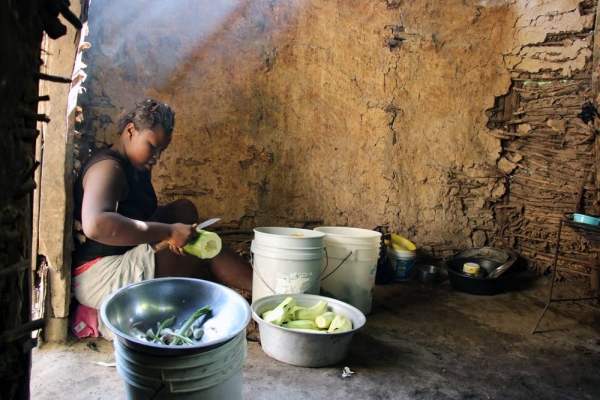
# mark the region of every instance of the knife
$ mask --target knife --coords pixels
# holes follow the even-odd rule
[[[169,247],[169,243],[165,240],[155,244],[152,244],[151,247],[154,253],[155,253]],[[196,228],[197,229],[202,229],[214,224],[215,223],[221,220],[219,219],[221,218],[213,218],[205,221],[199,224]]]

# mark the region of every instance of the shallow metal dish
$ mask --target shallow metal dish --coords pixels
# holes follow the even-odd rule
[[[500,263],[512,262],[516,261],[518,257],[517,253],[511,250],[503,249],[492,247],[481,247],[477,248],[472,248],[460,251],[454,258],[477,258],[489,260]]]
[[[429,283],[433,283],[439,281],[441,270],[438,266],[422,264],[417,264],[415,267],[414,278],[420,282]]]
[[[203,280],[187,278],[159,278],[131,284],[112,293],[104,302],[101,309],[101,318],[119,341],[129,348],[149,354],[164,355],[187,355],[210,350],[232,339],[241,331],[245,329],[251,318],[251,311],[248,302],[239,294],[233,290],[219,284]],[[150,328],[156,330],[157,322],[162,322],[175,315],[177,320],[174,326],[179,328],[194,312],[206,305],[210,306],[213,311],[203,324],[204,335],[197,345],[171,346],[149,343],[135,335]]]
[[[346,303],[329,297],[307,294],[279,294],[260,298],[252,303],[252,318],[258,323],[262,348],[265,353],[276,360],[293,365],[305,367],[321,367],[333,365],[344,360],[347,356],[354,333],[365,324],[366,318],[360,310]],[[350,319],[353,325],[353,330],[345,332],[332,334],[288,329],[266,322],[259,316],[267,311],[273,309],[287,297],[293,297],[296,301],[298,306],[309,307],[321,300],[328,302],[328,311],[343,315]]]

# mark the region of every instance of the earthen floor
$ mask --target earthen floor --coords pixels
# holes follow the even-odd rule
[[[553,303],[544,317],[537,334],[530,334],[547,300],[549,277],[529,278],[526,271],[512,281],[507,292],[496,296],[475,296],[453,290],[448,281],[432,284],[413,282],[396,283],[375,287],[373,311],[367,318],[367,324],[355,336],[347,359],[338,365],[322,368],[305,368],[288,365],[272,359],[263,352],[258,342],[248,341],[248,357],[243,368],[243,393],[245,399],[345,399],[600,399],[600,312],[576,303]],[[44,343],[34,350],[31,385],[31,398],[35,400],[75,399],[125,399],[124,384],[114,367],[101,366],[97,362],[114,363],[112,342],[96,340],[71,340],[65,343]],[[349,377],[342,377],[344,366],[355,372]]]

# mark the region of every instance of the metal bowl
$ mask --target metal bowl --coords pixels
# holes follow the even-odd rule
[[[441,270],[439,267],[433,265],[417,264],[415,267],[414,278],[420,282],[429,283],[437,282],[440,276]]]
[[[129,348],[148,354],[165,355],[188,355],[207,351],[223,344],[232,339],[249,324],[251,312],[248,302],[239,294],[233,290],[219,284],[203,280],[187,278],[159,278],[131,284],[114,291],[103,303],[101,310],[101,318],[107,326],[115,335],[116,339]],[[156,330],[157,324],[173,316],[177,318],[175,325],[177,328],[199,309],[207,305],[211,307],[212,312],[203,324],[204,336],[195,345],[169,346],[149,343],[138,336],[149,328]]]
[[[258,323],[262,348],[265,353],[276,360],[289,364],[305,367],[323,367],[333,365],[344,360],[347,356],[354,333],[364,325],[366,321],[365,315],[358,309],[346,303],[329,297],[307,294],[279,294],[260,298],[252,303],[252,318]],[[350,319],[354,328],[350,331],[339,333],[326,333],[294,330],[281,327],[264,321],[260,316],[265,312],[274,308],[288,297],[293,297],[296,301],[298,306],[309,307],[321,300],[328,302],[328,311],[343,315]]]
[[[510,275],[510,271],[496,278],[485,278],[497,268],[502,265],[502,263],[480,258],[454,258],[445,261],[446,269],[448,273],[448,277],[452,287],[457,290],[476,295],[494,295],[504,292],[507,281]],[[463,265],[468,262],[478,263],[484,271],[484,277],[469,276],[462,272]]]

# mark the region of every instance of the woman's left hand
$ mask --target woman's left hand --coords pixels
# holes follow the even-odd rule
[[[183,247],[178,247],[173,245],[169,245],[169,249],[174,253],[181,256],[185,256],[186,254],[185,249],[184,251]]]

